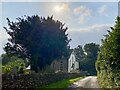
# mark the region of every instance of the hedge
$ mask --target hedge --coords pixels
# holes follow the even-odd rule
[[[3,89],[10,88],[34,88],[41,87],[45,85],[47,85],[51,83],[55,83],[54,82],[66,79],[68,79],[83,76],[79,73],[63,73],[49,74],[33,73],[35,74],[25,74],[27,75],[23,74],[13,75],[7,74],[3,74],[2,77],[2,87]]]

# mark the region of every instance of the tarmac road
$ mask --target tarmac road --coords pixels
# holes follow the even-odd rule
[[[99,88],[96,90],[100,89],[97,79],[97,77],[95,76],[89,76],[87,77],[82,79],[76,82],[75,82],[70,86],[67,88],[94,88],[92,89]]]

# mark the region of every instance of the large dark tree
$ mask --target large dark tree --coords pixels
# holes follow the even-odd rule
[[[9,37],[8,42],[6,45],[4,49],[5,50],[7,54],[12,55],[16,55],[18,56],[26,59],[27,57],[29,60],[31,65],[31,69],[37,71],[38,68],[42,69],[47,65],[51,63],[54,59],[60,59],[62,56],[67,57],[68,57],[69,52],[68,51],[70,47],[69,44],[68,34],[66,32],[68,28],[63,26],[65,25],[64,24],[57,20],[58,21],[53,20],[53,19],[52,15],[51,17],[48,16],[47,18],[41,17],[41,18],[37,15],[33,15],[35,16],[26,16],[22,18],[17,18],[17,21],[15,22],[11,21],[7,18],[9,28],[4,27],[9,35],[10,35],[10,39]]]
[[[95,43],[87,43],[89,44],[85,44],[84,49],[85,53],[86,51],[87,57],[90,57],[96,60],[98,53],[99,49],[99,45]]]
[[[80,61],[84,58],[85,54],[81,45],[78,45],[78,47],[74,49],[74,50],[76,57],[77,61]]]
[[[81,45],[78,45],[78,47],[74,49],[75,55],[78,62],[79,60],[80,66],[79,64],[80,71],[86,72],[86,74],[92,75],[96,75],[96,71],[95,64],[97,57],[99,49],[99,45],[95,43],[88,43],[84,45],[84,50]]]
[[[87,71],[88,74],[89,72],[89,75],[96,75],[96,73],[95,62],[96,62],[99,49],[99,45],[95,43],[87,43],[89,44],[85,44],[84,49],[84,51],[86,54],[82,60],[81,62],[80,60],[80,69],[83,71]]]

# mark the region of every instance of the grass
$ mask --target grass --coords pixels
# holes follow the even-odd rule
[[[85,77],[77,77],[79,78],[68,79],[60,81],[53,83],[50,84],[42,87],[38,88],[38,90],[41,90],[41,88],[45,88],[43,89],[47,88],[45,89],[50,88],[54,88],[58,89],[59,88],[63,88],[63,89],[68,87],[68,86],[81,79]]]

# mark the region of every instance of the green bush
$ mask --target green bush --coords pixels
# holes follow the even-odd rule
[[[119,66],[120,62],[120,17],[117,17],[116,23],[114,27],[111,27],[111,31],[110,32],[109,30],[107,35],[105,35],[105,39],[103,41],[102,39],[102,44],[100,50],[100,52],[99,52],[96,64],[97,73],[100,86],[103,88],[120,88],[120,64]]]
[[[14,68],[16,68],[18,73],[19,73],[19,72],[22,67],[24,72],[25,68],[25,64],[23,60],[19,59],[18,60],[9,62],[7,64],[3,65],[2,66],[2,73],[11,73]]]

